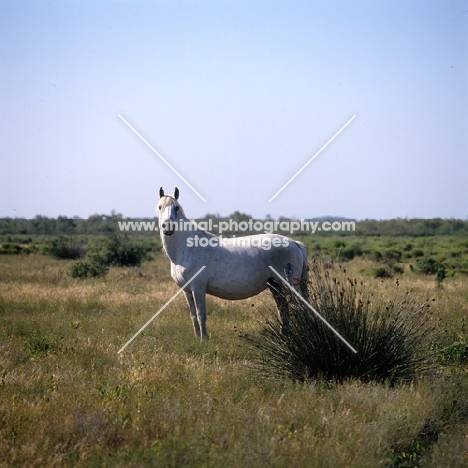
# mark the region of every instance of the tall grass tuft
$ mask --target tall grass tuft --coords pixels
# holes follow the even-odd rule
[[[274,376],[285,376],[297,381],[319,378],[340,382],[353,378],[368,381],[386,382],[392,385],[399,382],[412,380],[415,376],[431,368],[435,334],[435,325],[431,317],[429,300],[419,304],[411,296],[411,292],[401,293],[396,285],[395,298],[386,302],[368,291],[364,283],[348,277],[343,269],[337,277],[318,264],[312,264],[310,274],[309,291],[311,304],[358,352],[354,353],[301,301],[285,285],[282,290],[290,310],[289,328],[285,333],[280,318],[275,315],[264,320],[262,333],[254,336],[245,336],[246,341],[257,350],[256,367]]]

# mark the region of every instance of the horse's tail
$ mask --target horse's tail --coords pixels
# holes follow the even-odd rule
[[[308,253],[304,244],[299,241],[294,241],[299,248],[302,254],[302,260],[303,258],[301,273],[299,280],[300,280],[300,292],[302,297],[307,301],[309,300],[309,287],[308,289],[309,275]]]

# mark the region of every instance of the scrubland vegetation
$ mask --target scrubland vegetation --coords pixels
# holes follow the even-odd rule
[[[385,303],[408,291],[416,304],[430,302],[429,323],[436,325],[437,339],[429,342],[432,366],[401,381],[348,378],[337,380],[324,375],[310,375],[298,380],[259,371],[258,353],[244,337],[260,336],[265,330],[265,318],[275,318],[274,303],[267,292],[245,301],[224,301],[208,296],[208,316],[211,339],[207,344],[196,342],[183,296],[178,298],[118,356],[117,350],[178,290],[169,275],[169,263],[159,250],[160,244],[156,236],[127,237],[125,252],[137,244],[145,255],[138,267],[122,266],[108,260],[108,273],[99,277],[71,278],[70,269],[105,242],[105,234],[33,233],[3,233],[0,237],[0,378],[0,466],[117,466],[218,467],[222,466],[387,467],[468,467],[468,331],[465,324],[468,313],[468,243],[465,235],[417,236],[402,235],[300,236],[309,248],[310,259],[323,261],[332,278],[341,276],[343,268]],[[65,245],[79,254],[62,260],[56,249]]]

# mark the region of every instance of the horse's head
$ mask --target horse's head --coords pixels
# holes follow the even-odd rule
[[[183,216],[183,211],[178,202],[179,194],[178,188],[176,186],[173,196],[165,195],[162,186],[159,192],[160,198],[157,210],[159,214],[159,227],[164,235],[172,235],[177,228],[180,217]]]

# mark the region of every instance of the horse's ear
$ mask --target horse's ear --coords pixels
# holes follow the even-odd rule
[[[161,199],[164,195],[164,191],[162,187],[160,187],[159,193]]]
[[[176,187],[175,186],[174,197],[177,200],[179,197],[179,189]]]

